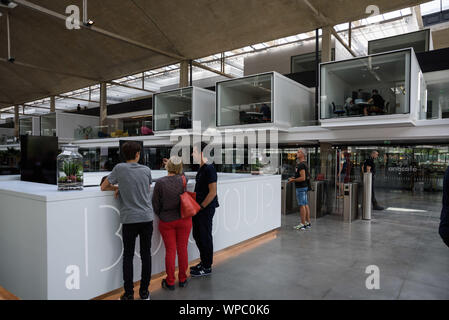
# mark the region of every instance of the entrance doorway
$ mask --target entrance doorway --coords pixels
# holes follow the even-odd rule
[[[334,146],[335,172],[334,178],[335,182],[335,199],[332,213],[336,215],[342,215],[342,185],[346,182],[352,182],[359,183],[359,189],[361,189],[363,179],[362,168],[364,161],[369,158],[373,150],[379,151],[379,157],[375,160],[376,170],[376,177],[374,186],[377,199],[380,205],[384,207],[386,212],[400,212],[407,213],[420,212],[430,205],[435,205],[434,212],[438,212],[437,208],[441,203],[444,173],[449,164],[449,145],[399,145],[367,146],[352,146]],[[359,191],[359,204],[363,194]]]

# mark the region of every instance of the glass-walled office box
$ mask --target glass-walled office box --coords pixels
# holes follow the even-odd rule
[[[56,114],[57,113],[50,113],[40,116],[41,132],[41,136],[57,136]]]
[[[57,136],[60,143],[69,142],[80,139],[80,133],[85,134],[93,132],[96,127],[98,127],[100,117],[83,115],[79,114],[62,112],[57,111],[57,112],[40,116],[41,132],[41,136]]]
[[[425,29],[419,31],[408,33],[390,37],[373,40],[368,42],[368,55],[392,51],[402,49],[409,48],[413,48],[416,53],[430,51],[428,50],[433,50],[433,46],[431,34],[430,29]]]
[[[41,134],[40,129],[40,121],[39,117],[21,117],[19,120],[19,131],[21,136],[23,135],[27,135],[38,136]]]
[[[188,87],[159,93],[154,95],[153,102],[153,131],[158,132],[169,131],[179,129],[192,129],[193,121],[200,121],[203,130],[214,126],[215,120],[215,93],[209,90],[196,87]]]
[[[426,108],[426,84],[421,72],[419,64],[412,48],[336,62],[320,64],[320,119],[322,127],[343,127],[365,125],[396,124],[414,125],[414,122],[417,118],[418,110]]]
[[[217,127],[248,126],[262,127],[267,125],[271,127],[285,128],[299,126],[315,125],[315,114],[313,104],[313,91],[302,85],[275,72],[268,73],[229,80],[217,82],[216,87],[217,101],[216,105],[217,111]]]

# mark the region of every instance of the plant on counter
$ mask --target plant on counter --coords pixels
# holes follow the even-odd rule
[[[81,164],[72,162],[73,161],[64,161],[62,168],[63,173],[64,172],[65,176],[61,177],[59,177],[58,181],[62,183],[64,183],[83,182],[83,168]]]
[[[79,135],[87,140],[88,139],[92,136],[93,128],[90,126],[84,127],[80,125],[79,124],[77,131]]]

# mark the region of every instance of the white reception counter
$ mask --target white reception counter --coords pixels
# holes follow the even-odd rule
[[[121,287],[122,283],[122,265],[121,261],[123,252],[118,206],[112,192],[101,192],[99,187],[88,187],[81,191],[58,192],[55,186],[18,181],[16,177],[5,181],[0,180],[0,286],[23,299],[91,299]],[[280,227],[281,223],[281,176],[253,176],[245,174],[218,174],[218,194],[220,205],[215,214],[213,231],[214,237],[214,250],[218,251]],[[165,270],[165,251],[163,242],[158,229],[158,219],[155,217],[152,244],[152,273],[157,274]],[[200,256],[191,235],[189,243],[189,261],[195,260]],[[85,180],[97,185],[106,173],[86,174]],[[140,258],[135,256],[135,281],[140,280]],[[165,171],[153,171],[153,179],[166,175]],[[194,178],[187,185],[191,191],[194,187]],[[137,241],[136,256],[139,251]]]

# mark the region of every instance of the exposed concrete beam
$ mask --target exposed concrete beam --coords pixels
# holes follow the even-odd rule
[[[15,106],[14,107],[14,132],[16,137],[19,137],[19,106],[17,105]]]
[[[50,112],[55,112],[56,110],[56,103],[55,96],[51,96],[50,99]]]
[[[124,84],[125,83],[121,83],[114,81],[108,81],[109,84],[123,87],[140,91],[151,93],[155,93],[155,91],[140,88]]]
[[[322,26],[328,26],[330,23],[329,19],[320,12],[307,0],[303,0],[303,1],[309,8],[320,23],[322,23]]]
[[[330,29],[332,34],[347,50],[353,57],[356,57],[357,55],[352,49],[350,46],[345,43],[345,42],[336,31],[332,26]]]
[[[321,56],[321,62],[330,62],[332,59],[331,55],[332,49],[331,36],[332,34],[331,30],[332,28],[327,26],[322,28],[322,35]]]
[[[419,29],[423,29],[424,27],[424,25],[422,17],[421,9],[419,5],[414,7],[413,8],[414,14],[417,21],[417,22]]]
[[[6,63],[10,65],[15,65],[27,68],[41,71],[49,73],[57,74],[69,77],[78,78],[87,80],[91,81],[100,82],[101,80],[89,76],[77,74],[61,71],[59,71],[47,68],[34,65],[25,63],[18,61],[17,60],[12,63],[6,59],[2,58],[0,58],[0,62]]]
[[[187,87],[189,84],[189,61],[185,60],[182,60],[180,64],[180,72],[179,87],[182,88]]]
[[[81,21],[77,21],[81,27],[87,30],[98,33],[104,36],[127,43],[143,49],[149,50],[156,53],[169,57],[173,58],[180,61],[186,59],[186,58],[176,54],[159,49],[137,41],[121,36],[95,26],[87,26]],[[58,13],[48,9],[25,0],[13,0],[18,4],[22,5],[22,6],[33,10],[38,12],[61,20],[66,21],[67,16]]]
[[[224,76],[228,78],[236,78],[233,76],[220,71],[216,70],[198,62],[194,61],[192,61],[192,64],[195,66],[211,72]]]
[[[352,22],[349,22],[348,29],[348,45],[351,50],[352,48]]]
[[[102,126],[106,125],[107,115],[107,87],[106,82],[102,82],[100,85],[100,126]]]
[[[323,28],[323,37],[324,35],[324,29],[325,27],[329,27],[332,34],[355,58],[357,56],[355,52],[350,48],[338,34],[333,27],[333,25],[330,19],[317,10],[308,0],[303,0],[303,2],[307,5],[314,15],[317,21],[322,24]],[[322,38],[323,42],[324,38]]]

